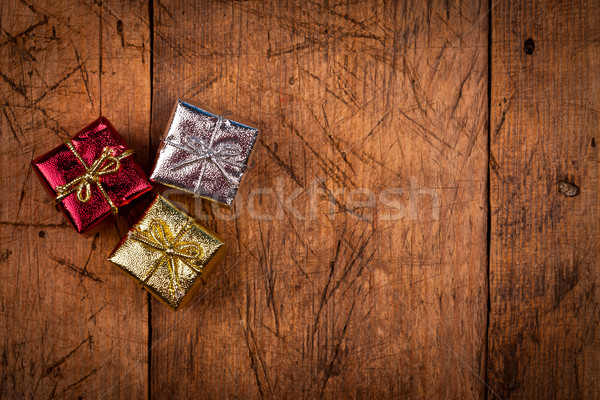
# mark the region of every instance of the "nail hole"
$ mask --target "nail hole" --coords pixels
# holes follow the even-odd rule
[[[528,55],[534,54],[533,53],[535,49],[535,43],[533,39],[531,38],[529,38],[525,40],[524,45],[524,52]]]

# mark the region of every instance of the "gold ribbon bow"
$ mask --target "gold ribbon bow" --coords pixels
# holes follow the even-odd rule
[[[76,193],[79,201],[86,204],[91,198],[91,185],[96,184],[104,198],[105,198],[114,214],[118,213],[118,209],[108,195],[101,183],[102,176],[116,173],[120,168],[120,160],[135,153],[135,151],[130,149],[126,150],[118,156],[112,156],[112,147],[104,147],[100,156],[89,166],[85,162],[81,156],[69,140],[65,144],[85,169],[84,173],[78,177],[67,183],[56,187],[57,196],[53,201],[53,205],[55,206],[72,193]]]
[[[203,253],[202,249],[198,244],[186,242],[180,240],[181,236],[185,233],[193,221],[190,217],[186,223],[179,231],[176,235],[172,234],[169,228],[164,221],[155,220],[151,222],[147,230],[141,231],[134,229],[129,233],[129,237],[136,240],[149,247],[163,253],[161,257],[155,262],[153,266],[139,283],[140,288],[145,286],[154,273],[164,264],[167,263],[169,271],[169,291],[179,297],[183,297],[179,280],[179,269],[176,261],[181,262],[198,274],[204,283],[206,282],[201,269],[198,269],[191,261],[199,259]]]

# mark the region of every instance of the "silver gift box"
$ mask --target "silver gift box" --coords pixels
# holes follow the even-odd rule
[[[206,110],[187,101],[178,100],[169,121],[165,136],[160,146],[156,162],[150,177],[151,181],[177,188],[195,195],[230,205],[235,197],[242,177],[247,168],[249,158],[257,138],[259,130],[227,118],[228,114],[219,115]]]

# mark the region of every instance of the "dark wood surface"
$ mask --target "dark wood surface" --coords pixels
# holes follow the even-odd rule
[[[599,398],[600,394],[599,299],[600,292],[599,243],[598,148],[600,97],[598,93],[600,64],[600,6],[595,2],[553,3],[533,1],[526,4],[508,1],[499,3],[492,14],[490,206],[491,210],[490,273],[490,303],[488,343],[488,384],[504,398],[535,399]]]
[[[95,233],[79,236],[62,215],[53,209],[50,199],[30,167],[31,160],[58,145],[101,114],[107,116],[138,154],[138,158],[147,166],[150,93],[150,54],[147,4],[121,5],[119,1],[109,6],[122,17],[118,18],[107,8],[93,2],[10,2],[2,2],[0,38],[0,101],[2,105],[1,127],[0,224],[0,344],[0,398],[100,398],[110,387],[114,398],[138,398],[148,396],[148,360],[146,354],[149,331],[147,297],[107,262],[106,258],[127,228],[129,215],[122,216],[118,224],[112,223]],[[123,26],[128,25],[142,36],[127,35],[124,47],[116,26],[120,19]]]
[[[0,4],[0,196],[0,398],[421,398],[462,399],[599,398],[600,359],[598,340],[598,109],[600,6],[592,2],[408,2],[196,1],[82,2],[11,0]],[[147,198],[93,234],[79,236],[54,209],[29,166],[30,159],[51,149],[101,114],[112,120],[148,171],[176,98],[185,98],[240,116],[261,130],[251,163],[231,211],[163,187],[156,188],[220,234],[230,246],[228,256],[189,308],[174,313],[144,292],[106,261],[109,252],[144,208]]]
[[[153,139],[162,133],[176,96],[187,96],[253,120],[262,131],[253,162],[234,207],[244,207],[235,221],[217,221],[212,210],[209,224],[230,241],[230,254],[212,290],[192,310],[176,315],[152,301],[152,392],[157,398],[190,397],[195,393],[213,393],[218,397],[308,398],[434,396],[467,398],[482,396],[484,387],[477,377],[484,375],[486,255],[487,65],[487,19],[472,25],[487,12],[484,4],[472,1],[462,9],[430,9],[399,4],[379,4],[336,7],[303,2],[280,4],[276,2],[214,3],[181,1],[154,5]],[[412,180],[419,203],[397,222],[382,219],[391,210],[378,203],[374,210],[350,203],[368,199],[353,191],[363,188],[377,195],[388,188],[410,190]],[[310,212],[310,190],[316,198],[315,219],[302,221],[288,208],[277,217],[278,199],[268,192],[255,199],[255,213],[249,206],[256,187],[276,191],[279,184],[286,199],[295,191],[302,193],[293,204],[304,216]],[[416,192],[418,188],[432,188],[438,201]],[[407,205],[410,193],[390,197]],[[273,215],[273,220],[257,220],[256,215]],[[201,203],[182,201],[191,208]]]

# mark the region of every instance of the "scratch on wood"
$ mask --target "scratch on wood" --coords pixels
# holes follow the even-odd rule
[[[270,250],[270,244],[274,242],[270,240],[270,234],[266,241],[263,235],[263,230],[259,227],[261,250],[259,253],[260,266],[264,266],[265,272],[263,275],[267,301],[267,305],[271,310],[274,318],[275,326],[275,334],[278,338],[280,336],[279,323],[279,318],[277,308],[277,304],[275,300],[275,289],[277,277],[277,272],[275,268],[273,268],[273,254]]]
[[[337,206],[338,210],[344,213],[350,214],[354,216],[359,219],[368,220],[369,218],[368,216],[364,216],[356,212],[355,210],[351,209],[337,198],[335,196],[332,190],[329,189],[324,182],[320,182],[321,185],[327,197],[327,200],[334,205]]]
[[[27,174],[21,188],[21,192],[17,210],[15,218],[16,221],[18,221],[20,214],[24,197],[26,193],[25,188],[28,181],[30,177],[31,172],[33,168],[32,167],[30,163],[29,166]],[[36,150],[34,149],[33,148],[32,153]]]
[[[28,100],[28,97],[25,92],[23,88],[19,85],[18,85],[7,76],[3,73],[0,70],[0,77],[15,91],[26,99]]]
[[[425,93],[420,94],[417,92],[422,90],[419,77],[416,71],[409,66],[407,58],[403,57],[404,68],[407,72],[410,78],[410,85],[417,107],[421,112],[423,116],[431,122],[427,112],[426,107],[429,107],[429,102],[427,98]],[[425,106],[422,104],[423,98],[424,100]]]
[[[273,149],[260,138],[259,139],[259,143],[266,149],[269,154],[286,173],[301,187],[304,188],[304,185],[296,175],[292,167],[281,160],[281,159]]]
[[[324,88],[326,92],[330,94],[334,97],[340,101],[345,105],[349,107],[352,106],[344,98],[336,93],[325,84],[320,77],[314,74],[308,70],[302,68],[298,68],[307,75],[315,80]],[[350,100],[359,108],[361,107],[358,104],[357,105],[355,101],[351,96]]]
[[[94,107],[94,103],[89,88],[89,76],[87,72],[87,70],[84,65],[81,61],[79,54],[76,48],[74,48],[74,52],[76,57],[77,62],[86,91],[89,100],[92,106],[93,109]]]
[[[172,14],[166,6],[159,0],[157,2],[157,3],[162,10],[168,15],[171,20],[175,21],[175,19]]]
[[[458,107],[459,103],[462,98],[464,86],[468,79],[470,78],[473,71],[478,58],[478,52],[475,52],[471,65],[469,68],[465,77],[460,84],[458,93],[457,98],[451,110],[450,115],[451,119],[454,115]]]
[[[344,161],[349,167],[353,173],[356,173],[351,163],[348,161],[346,152],[341,150],[340,144],[341,140],[336,137],[337,141],[335,140],[333,135],[328,132],[329,124],[325,110],[323,105],[321,105],[323,116],[324,122],[326,123],[322,124],[313,111],[312,108],[309,108],[309,112],[310,112],[313,118],[320,127],[324,135],[327,137],[331,144],[341,156]],[[352,151],[351,147],[348,151]]]
[[[94,320],[94,324],[96,320],[96,316],[110,303],[107,302],[95,312],[88,318],[88,321]]]
[[[344,184],[346,187],[351,186],[356,186],[355,182],[337,165],[329,160],[325,160],[320,153],[315,150],[308,142],[292,123],[288,121],[285,115],[281,113],[282,124],[289,129],[298,137],[311,152],[321,164],[324,170],[330,172],[330,176],[339,183]]]
[[[44,15],[42,20],[30,26],[16,35],[12,35],[4,29],[4,33],[8,36],[8,40],[2,43],[0,43],[0,46],[3,46],[10,42],[14,44],[18,43],[17,42],[16,39],[21,36],[26,35],[30,33],[38,27],[47,24],[48,20],[48,16]]]
[[[55,369],[66,361],[71,357],[87,342],[87,343],[91,343],[93,339],[91,335],[86,338],[82,340],[82,342],[73,349],[67,354],[48,366],[44,372],[44,376],[48,376]]]
[[[434,132],[428,129],[423,125],[412,118],[405,113],[402,109],[398,108],[399,112],[407,119],[422,130],[424,133],[417,131],[419,130],[414,130],[415,132],[420,134],[422,137],[426,138],[428,135],[435,139],[444,146],[452,150],[458,154],[463,156],[460,151],[456,149],[444,140],[436,135]]]
[[[73,69],[60,79],[54,84],[46,89],[42,95],[40,95],[37,99],[32,102],[33,105],[37,104],[46,97],[46,96],[57,88],[64,82],[74,74],[80,67],[79,65],[73,68]]]
[[[328,365],[325,371],[323,383],[321,389],[321,398],[323,397],[327,383],[332,376],[340,375],[339,369],[336,371],[334,367],[336,362],[340,354],[340,348],[345,338],[348,326],[355,307],[356,299],[353,299],[352,303],[341,334],[340,338],[334,347],[334,352],[333,356]]]
[[[306,49],[311,47],[314,43],[315,42],[311,41],[307,43],[299,43],[292,47],[287,49],[274,52],[270,51],[270,48],[267,52],[267,58],[275,57],[278,56],[295,52]],[[310,38],[306,38],[307,40]]]
[[[6,119],[7,122],[13,136],[19,145],[21,145],[22,144],[12,123],[6,111],[6,109],[10,107],[9,106],[8,104],[3,104],[2,106],[3,114],[5,115]],[[11,112],[12,114],[12,109]]]
[[[241,312],[238,305],[236,303],[236,308],[240,319],[240,323],[244,332],[245,343],[248,350],[250,361],[250,366],[253,372],[259,393],[262,399],[266,398],[265,397],[264,389],[260,378],[260,374],[258,368],[258,364],[257,357],[255,352],[252,348],[250,341],[250,337],[249,330],[252,330],[249,326],[249,309],[250,299],[249,288],[246,288],[246,319],[245,321],[241,319],[242,317]],[[255,346],[257,344],[254,342]]]
[[[503,100],[504,106],[501,113],[499,120],[494,129],[492,137],[494,137],[495,138],[501,129],[505,121],[506,115],[508,110],[509,110],[511,102],[512,102],[513,96],[511,95],[508,100],[505,97]]]
[[[93,375],[97,373],[97,369],[95,367],[92,371],[81,378],[77,381],[69,385],[64,389],[61,392],[58,397],[62,396],[64,394],[70,390],[72,388],[77,386],[88,379]]]
[[[59,264],[64,266],[77,273],[83,278],[88,278],[96,282],[101,283],[105,282],[99,277],[83,268],[80,268],[69,262],[63,259],[58,258],[53,256],[50,257]]]
[[[389,114],[390,115],[395,107],[395,104],[394,104],[386,110],[383,114],[379,119],[363,137],[350,146],[350,148],[346,151],[352,151],[356,146],[356,145],[360,143],[362,145],[366,139],[368,139],[376,130],[382,123],[386,118]]]

